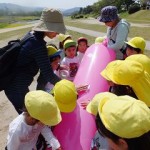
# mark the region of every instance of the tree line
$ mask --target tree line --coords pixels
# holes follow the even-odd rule
[[[131,14],[135,12],[140,10],[141,9],[147,9],[147,6],[149,2],[150,4],[150,0],[98,0],[98,2],[97,2],[92,5],[90,5],[86,6],[88,7],[80,8],[79,12],[76,13],[71,16],[72,20],[74,18],[76,19],[85,17],[90,15],[94,17],[95,17],[99,16],[100,12],[101,9],[106,6],[111,5],[116,6],[118,9],[119,13],[124,12],[129,12],[127,13]]]

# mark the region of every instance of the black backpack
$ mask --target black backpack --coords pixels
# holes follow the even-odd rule
[[[34,36],[30,33],[29,33],[22,39],[20,39],[9,41],[7,45],[1,48],[0,49],[0,91],[4,90],[10,83],[15,76],[15,71],[17,59],[22,45],[25,44],[26,41],[32,37]]]

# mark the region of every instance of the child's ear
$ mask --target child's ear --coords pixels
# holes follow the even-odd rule
[[[118,142],[119,147],[123,150],[127,150],[128,149],[128,145],[126,141],[123,139],[119,139]]]

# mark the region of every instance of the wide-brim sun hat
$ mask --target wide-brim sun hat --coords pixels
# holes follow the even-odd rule
[[[72,40],[66,40],[64,43],[63,47],[65,48],[63,49],[66,49],[70,47],[76,47],[76,42]]]
[[[54,89],[54,93],[55,101],[56,101],[59,108],[61,112],[68,113],[73,112],[76,107],[77,97],[77,93],[76,88],[74,83],[68,80],[64,79],[60,81],[55,84]]]
[[[126,60],[136,61],[137,62],[141,63],[143,66],[145,71],[150,74],[150,58],[147,56],[143,54],[133,54],[135,55],[131,55],[126,58]]]
[[[50,45],[48,47],[47,45],[48,55],[51,59],[57,56],[61,56],[60,55],[62,52],[62,50],[58,50],[54,47]]]
[[[72,35],[62,34],[61,33],[58,35],[58,39],[61,43],[62,42],[67,39],[72,37],[70,36]]]
[[[38,120],[44,124],[50,126],[54,126],[60,123],[62,119],[61,116],[60,111],[55,100],[54,101],[54,97],[48,93],[40,90],[36,90],[38,91],[32,91],[27,93],[25,97],[25,106],[27,110],[31,117],[32,117]]]
[[[133,38],[127,42],[125,41],[126,44],[134,48],[137,48],[144,52],[144,50],[146,45],[146,41],[141,37],[135,37]]]
[[[106,99],[106,97],[111,98],[116,97],[116,95],[112,93],[108,92],[104,92],[102,93],[96,94],[94,97],[87,106],[86,108],[87,112],[88,112],[96,116],[98,112],[98,109],[99,103],[101,100],[102,99],[105,97]]]
[[[66,31],[66,28],[64,24],[63,16],[61,12],[59,10],[51,8],[45,8],[42,12],[42,13],[39,23],[34,27],[33,28],[34,31],[48,32],[52,32],[63,33],[63,35]]]
[[[133,98],[129,96],[120,96],[112,98],[104,97],[102,98],[100,102],[98,108],[98,112],[102,121],[102,122],[106,129],[118,136],[122,138],[127,138],[127,139],[140,137],[141,136],[146,133],[150,131],[150,110],[146,105],[145,103],[139,100]]]
[[[99,17],[98,16],[98,20],[101,22],[105,22],[103,23],[107,22],[110,22],[118,19],[119,18],[118,15],[118,11],[116,6],[107,6],[101,9],[101,13]]]

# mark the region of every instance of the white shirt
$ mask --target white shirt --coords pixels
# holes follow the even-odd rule
[[[78,57],[80,62],[81,62],[83,57],[85,53],[82,53],[78,51],[77,53],[77,57]]]
[[[48,126],[42,125],[37,124],[33,126],[27,125],[25,121],[24,122],[24,117],[23,113],[22,113],[10,123],[9,128],[9,132],[7,138],[7,149],[10,150],[37,150],[36,147],[36,143],[38,139],[39,134],[41,133],[47,142],[47,143],[51,145],[52,149],[55,150],[60,147],[60,145],[58,141],[54,135],[53,134],[51,130]]]
[[[74,58],[70,58],[64,57],[61,63],[63,65],[64,65],[68,66],[69,70],[68,69],[69,73],[69,77],[67,77],[68,80],[73,81],[74,78],[78,70],[80,62],[79,58],[76,56]]]

